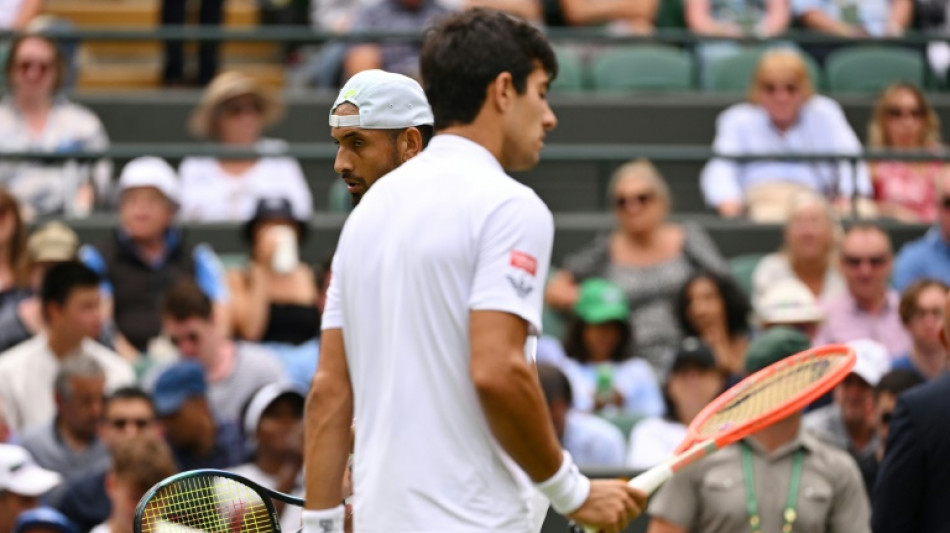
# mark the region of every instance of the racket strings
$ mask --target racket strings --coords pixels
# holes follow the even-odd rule
[[[150,499],[142,513],[141,526],[142,533],[229,533],[236,532],[259,533],[271,533],[276,529],[274,520],[263,500],[254,490],[230,478],[211,476],[201,476],[180,479],[163,488]]]
[[[764,415],[779,408],[809,389],[838,366],[847,362],[848,358],[845,354],[829,353],[808,358],[794,360],[758,381],[752,383],[708,418],[699,428],[699,438],[711,437]]]

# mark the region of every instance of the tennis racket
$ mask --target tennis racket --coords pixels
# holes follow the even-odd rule
[[[844,345],[829,345],[808,350],[781,360],[751,375],[724,392],[703,409],[689,425],[686,437],[669,459],[631,479],[629,485],[650,495],[674,474],[693,463],[747,436],[802,410],[809,404],[829,391],[846,377],[855,364],[856,357],[852,349]],[[583,526],[583,532],[596,533],[596,528]]]
[[[142,498],[136,508],[134,518],[134,533],[269,533],[281,531],[278,514],[272,500],[303,507],[304,500],[265,488],[237,474],[219,470],[205,469],[184,472],[165,479],[150,489]]]

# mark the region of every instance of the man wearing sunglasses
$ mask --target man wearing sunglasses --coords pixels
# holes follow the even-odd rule
[[[902,291],[913,282],[923,278],[935,279],[950,285],[950,175],[945,173],[937,179],[937,223],[923,236],[916,240],[906,243],[901,249],[896,260],[893,283],[896,289]]]
[[[887,233],[878,226],[864,223],[855,225],[848,229],[842,244],[839,267],[846,281],[847,292],[825,302],[826,319],[815,338],[815,345],[846,342],[856,339],[869,339],[879,342],[885,346],[890,357],[896,358],[910,351],[911,342],[899,315],[899,294],[888,286],[893,260],[891,241]]]

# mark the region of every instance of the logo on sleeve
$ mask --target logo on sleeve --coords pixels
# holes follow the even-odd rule
[[[533,291],[533,287],[523,274],[520,279],[514,277],[508,274],[507,278],[517,295],[522,299],[526,297]]]
[[[536,259],[530,254],[516,250],[512,250],[510,256],[510,265],[516,268],[524,271],[533,276],[535,276],[537,272],[537,268],[538,264]]]

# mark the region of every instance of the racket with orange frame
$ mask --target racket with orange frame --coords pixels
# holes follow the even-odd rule
[[[689,425],[686,437],[669,459],[631,479],[629,485],[650,495],[675,473],[695,462],[743,438],[802,410],[809,404],[831,390],[847,376],[855,364],[856,356],[847,345],[829,345],[811,349],[786,358],[756,372],[724,392],[703,409]],[[594,533],[596,529],[584,526],[584,532]]]

